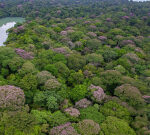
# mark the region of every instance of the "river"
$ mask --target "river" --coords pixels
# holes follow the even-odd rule
[[[8,18],[4,18],[0,19],[0,46],[3,46],[5,41],[6,41],[6,40],[8,36],[7,30],[13,27],[14,27],[15,24],[19,22],[20,23],[24,22],[26,20],[24,18],[18,17],[6,17]]]

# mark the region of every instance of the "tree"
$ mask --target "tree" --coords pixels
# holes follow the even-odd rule
[[[98,111],[98,109],[92,106],[91,107],[87,107],[87,108],[80,109],[80,118],[81,120],[88,119],[92,120],[97,123],[100,124],[105,120],[105,116],[101,113]]]
[[[83,37],[83,33],[81,31],[77,31],[72,33],[71,32],[70,37],[73,42],[78,41]]]
[[[90,101],[85,98],[83,99],[82,99],[76,102],[75,105],[76,108],[86,108],[91,105],[92,105],[91,101]]]
[[[116,65],[120,65],[124,67],[126,70],[130,71],[131,69],[131,65],[130,61],[126,58],[119,58],[118,60],[114,62]]]
[[[63,63],[62,62],[58,62],[54,64],[55,68],[57,71],[57,75],[58,77],[61,76],[64,78],[67,78],[69,76],[70,72],[69,68]]]
[[[87,87],[84,85],[77,85],[72,89],[70,91],[70,97],[73,101],[77,101],[85,97],[87,93]]]
[[[62,113],[63,112],[57,111],[55,112],[51,115],[49,123],[51,127],[53,127],[61,125],[66,123],[70,120]]]
[[[37,80],[35,75],[29,74],[27,74],[20,80],[19,85],[23,90],[30,91],[34,92],[37,88]]]
[[[15,49],[16,54],[18,54],[21,58],[30,60],[31,59],[35,58],[33,57],[31,52],[26,52],[25,50],[18,48]]]
[[[78,134],[72,126],[70,122],[66,123],[62,125],[54,127],[51,129],[49,135],[60,135],[66,133],[64,134],[71,135],[78,135]]]
[[[82,121],[80,121],[76,126],[78,127],[76,128],[78,132],[82,135],[98,135],[99,131],[100,131],[100,127],[99,124],[98,124],[92,120],[86,119]]]
[[[85,59],[83,59],[85,58],[78,54],[73,54],[69,56],[67,60],[67,64],[69,68],[74,70],[77,71],[80,69],[84,68],[83,67],[86,63]]]
[[[61,84],[56,80],[58,79],[50,79],[46,81],[44,87],[45,90],[58,90],[61,86]]]
[[[67,62],[66,57],[62,54],[58,53],[60,54],[56,54],[54,55],[52,61],[53,59],[53,63],[60,62],[64,63],[65,65]]]
[[[36,92],[33,99],[34,104],[40,107],[44,107],[45,106],[45,102],[46,98],[43,91],[36,91]]]
[[[112,28],[109,32],[108,37],[114,37],[116,35],[125,35],[125,32],[122,30],[118,28],[114,28],[113,30]]]
[[[132,122],[131,124],[132,126],[135,130],[137,134],[138,135],[143,135],[148,133],[149,131],[148,127],[149,125],[149,121],[146,115],[145,114],[141,115],[139,117],[139,115],[135,117],[135,118]]]
[[[123,56],[123,57],[127,58],[131,63],[135,64],[136,62],[136,64],[140,62],[142,60],[134,53],[128,53]]]
[[[13,72],[15,72],[21,68],[24,62],[24,60],[20,57],[13,57],[11,61],[10,61],[8,65],[9,65],[10,70]]]
[[[91,39],[86,42],[86,47],[93,51],[97,50],[102,44],[101,43],[101,42],[95,39]]]
[[[14,111],[19,110],[24,106],[25,102],[25,98],[23,90],[17,87],[8,85],[3,85],[5,86],[0,86],[0,110],[4,111],[5,110],[10,111]]]
[[[63,99],[60,94],[59,94],[54,91],[42,91],[44,92],[40,91],[36,91],[34,97],[33,102],[34,100],[34,106],[37,107],[44,107],[49,110],[53,112],[59,109],[60,104],[63,100]]]
[[[122,65],[117,65],[119,66],[114,67],[115,70],[121,72],[119,73],[125,74],[126,70]]]
[[[129,123],[127,123],[123,120],[116,118],[117,117],[108,116],[105,121],[101,124],[101,128],[100,135],[136,135],[135,131],[127,124]]]
[[[108,70],[103,72],[100,74],[100,75],[103,85],[107,86],[106,87],[107,92],[110,92],[112,95],[114,93],[114,89],[119,85],[121,84],[120,80],[121,82],[121,77],[122,77],[120,73],[121,72],[119,72],[115,70]]]
[[[28,73],[30,74],[26,74],[21,80],[20,78],[20,81],[17,85],[24,90],[25,95],[26,99],[26,103],[29,104],[31,104],[33,100],[34,93],[35,93],[37,89],[37,84],[38,86],[36,76],[32,74]]]
[[[80,111],[78,109],[71,107],[67,108],[63,111],[70,117],[75,117],[73,118],[79,117],[80,113]]]
[[[59,104],[56,102],[58,102],[56,98],[53,96],[51,96],[47,98],[47,106],[49,110],[54,111],[58,109],[59,108]]]
[[[129,84],[124,84],[116,88],[114,94],[120,98],[121,100],[126,102],[130,104],[129,105],[133,106],[134,107],[138,107],[144,104],[144,99],[143,99],[141,94],[139,90],[135,87]]]
[[[77,84],[82,84],[84,80],[84,75],[83,77],[82,71],[78,71],[80,72],[75,72],[71,73],[68,79],[68,84],[71,85],[75,86]]]
[[[42,70],[46,65],[51,64],[52,64],[52,59],[54,55],[54,52],[51,50],[43,50],[39,52],[37,57],[34,61],[35,64],[38,69]]]
[[[50,72],[46,71],[42,71],[38,73],[37,76],[37,81],[39,85],[44,85],[47,80],[51,79],[55,79],[56,78],[52,75],[51,74]]]
[[[95,86],[91,84],[91,86],[89,88],[91,95],[90,93],[91,99],[95,102],[100,103],[104,100],[106,96],[103,89],[99,86]]]
[[[14,49],[7,47],[0,47],[0,65],[2,65],[2,67],[6,68],[9,63],[13,57],[17,56],[14,50]]]
[[[3,113],[3,117],[1,118],[0,125],[0,134],[10,135],[8,134],[14,135],[18,134],[19,135],[27,135],[25,134],[33,135],[31,134],[37,135],[41,134],[41,129],[37,124],[36,126],[36,122],[35,118],[32,114],[28,113],[25,111],[17,111],[15,112]]]
[[[103,55],[105,61],[108,62],[109,62],[116,59],[117,57],[117,52],[114,51],[108,48],[106,49],[102,52],[102,56]]]
[[[34,64],[29,61],[25,62],[22,66],[21,69],[18,70],[18,72],[21,77],[26,76],[24,75],[31,73],[29,74],[34,74],[38,71],[37,70],[34,65]]]
[[[88,54],[86,57],[87,64],[88,63],[90,63],[96,65],[94,66],[99,66],[103,64],[103,57],[99,54],[91,53],[93,54]]]
[[[44,69],[44,70],[48,71],[54,75],[54,76],[58,75],[58,71],[54,64],[49,64],[45,66]]]
[[[104,114],[102,115],[109,116],[114,116],[118,118],[123,119],[128,122],[130,122],[131,118],[129,111],[124,107],[113,101],[110,101],[106,103],[105,102],[104,107],[103,105],[100,109],[100,112]]]
[[[41,125],[42,124],[47,124],[49,122],[51,114],[51,112],[49,111],[41,110],[43,111],[37,110],[31,110],[31,113],[35,118],[37,122],[37,123]]]

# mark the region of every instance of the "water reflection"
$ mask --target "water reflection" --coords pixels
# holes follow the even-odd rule
[[[14,27],[14,26],[17,22],[21,23],[25,21],[25,19],[20,17],[8,17],[0,19],[0,46],[4,45],[4,43],[6,40],[8,36],[7,30],[13,27]]]
[[[8,22],[10,23],[3,24],[0,28],[0,45],[1,47],[6,40],[8,36],[8,33],[6,31],[11,28],[15,26],[14,25],[17,23],[15,22]]]

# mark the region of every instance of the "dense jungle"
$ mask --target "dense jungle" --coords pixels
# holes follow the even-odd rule
[[[0,46],[0,135],[150,135],[150,1],[144,2],[139,2],[124,0],[0,0],[0,19],[7,17],[20,17],[25,18],[25,21],[16,23],[14,27],[8,29],[8,37],[3,46]]]

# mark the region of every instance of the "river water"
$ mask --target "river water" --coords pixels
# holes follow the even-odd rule
[[[13,27],[14,27],[15,24],[19,22],[20,23],[24,22],[26,20],[24,18],[16,17],[6,17],[8,18],[4,18],[0,19],[0,46],[3,46],[5,41],[6,41],[6,40],[8,36],[7,30]]]

